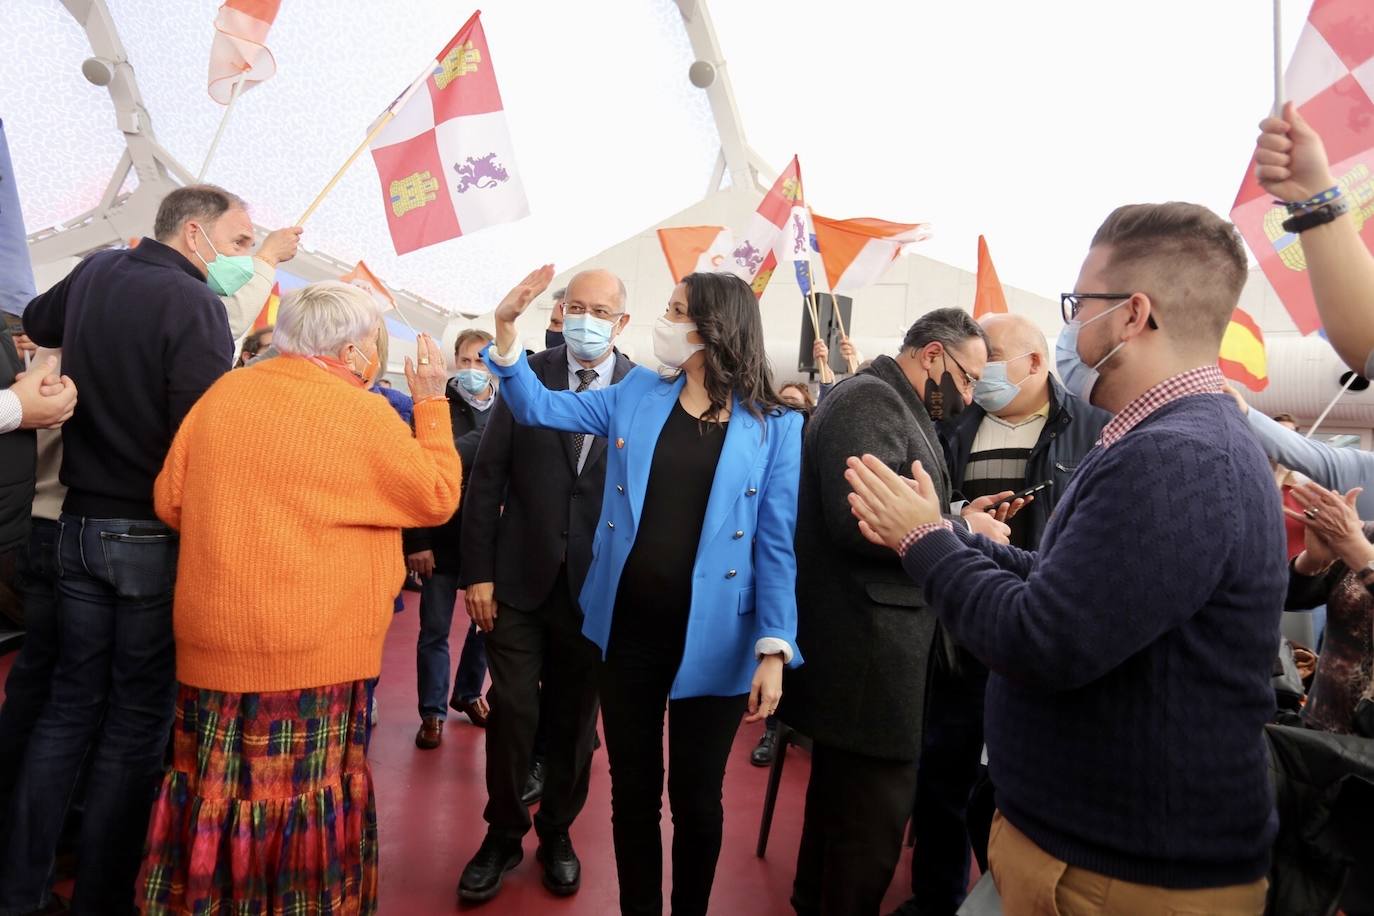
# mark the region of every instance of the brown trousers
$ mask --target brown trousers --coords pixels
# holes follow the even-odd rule
[[[1264,911],[1268,882],[1266,877],[1245,885],[1191,890],[1181,890],[1131,883],[1074,867],[1046,853],[997,812],[994,818],[989,839],[989,867],[1002,900],[1003,913],[1007,916],[1122,916],[1195,916],[1258,916]]]

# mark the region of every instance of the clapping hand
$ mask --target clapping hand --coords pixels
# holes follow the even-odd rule
[[[1289,516],[1302,522],[1307,529],[1309,546],[1313,544],[1312,535],[1326,548],[1317,547],[1316,555],[1309,558],[1315,566],[1322,561],[1329,563],[1332,556],[1341,560],[1352,569],[1359,569],[1374,560],[1374,547],[1364,535],[1364,528],[1355,504],[1363,488],[1355,488],[1344,495],[1311,482],[1290,488],[1294,498],[1303,508],[1303,512],[1284,509]]]
[[[845,475],[854,492],[849,496],[852,514],[858,519],[860,531],[869,541],[896,550],[904,537],[914,528],[926,524],[938,523],[942,518],[941,502],[933,482],[918,460],[912,464],[913,479],[902,478],[874,456],[850,457]]]
[[[10,389],[19,397],[21,413],[21,427],[25,429],[55,428],[63,424],[73,415],[77,401],[77,392],[75,384],[69,376],[57,374],[57,359],[49,355],[41,365],[34,365],[29,371],[18,373]]]
[[[405,374],[413,400],[417,402],[430,397],[443,397],[447,380],[447,370],[442,352],[431,336],[422,333],[418,336],[416,345],[418,365],[408,356],[405,360]]]

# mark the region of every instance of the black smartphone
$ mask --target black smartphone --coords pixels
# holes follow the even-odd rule
[[[1053,479],[1048,479],[1040,483],[1029,487],[1016,493],[1009,502],[1018,499],[1024,499],[1039,492],[1053,485]]]

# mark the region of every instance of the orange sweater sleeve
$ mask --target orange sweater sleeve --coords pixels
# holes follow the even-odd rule
[[[415,436],[400,438],[375,454],[374,474],[379,483],[372,508],[376,515],[370,522],[379,526],[412,527],[429,527],[445,523],[457,509],[461,487],[462,468],[453,440],[449,407],[445,401],[432,401],[417,405],[414,410]]]

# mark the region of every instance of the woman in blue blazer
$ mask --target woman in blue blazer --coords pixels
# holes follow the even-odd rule
[[[623,913],[662,913],[662,864],[660,818],[664,771],[663,728],[666,707],[668,726],[668,793],[674,822],[672,913],[706,913],[722,836],[721,790],[727,757],[745,708],[752,723],[772,713],[781,697],[782,667],[802,662],[796,643],[794,534],[799,476],[801,416],[785,407],[772,387],[757,300],[748,284],[731,274],[695,273],[678,284],[654,330],[654,355],[673,372],[666,377],[639,366],[616,385],[580,393],[547,390],[529,368],[517,343],[514,321],[553,278],[551,265],[534,271],[506,297],[496,311],[496,338],[487,360],[502,382],[501,395],[519,423],[608,438],[607,478],[590,571],[580,596],[584,634],[602,649],[602,714],[612,782],[613,833]]]

